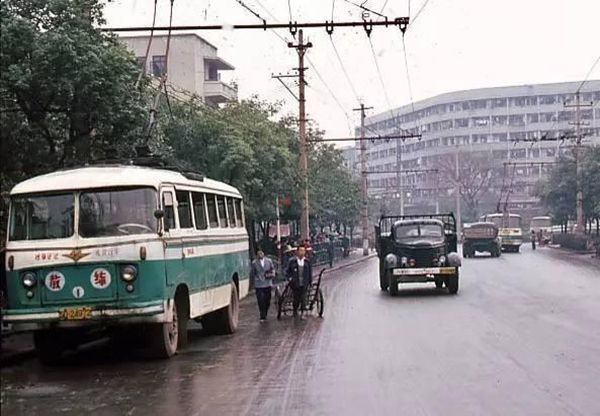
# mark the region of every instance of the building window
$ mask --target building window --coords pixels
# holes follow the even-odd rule
[[[476,127],[481,127],[488,126],[489,124],[489,117],[475,117],[471,120],[473,121],[473,126]]]
[[[548,105],[555,104],[556,102],[556,97],[553,95],[545,95],[539,97],[539,103],[542,105]]]
[[[521,115],[513,115],[509,116],[509,125],[514,126],[524,126],[525,124],[524,119],[524,115],[520,114]]]
[[[538,123],[539,118],[538,114],[534,113],[529,113],[531,114],[527,114],[527,123],[529,124],[534,123]]]
[[[455,128],[464,128],[469,126],[469,119],[464,118],[462,119],[455,119]]]
[[[492,124],[495,125],[506,125],[508,120],[507,116],[493,116],[492,119]]]
[[[166,63],[167,65],[166,56],[164,55],[156,55],[152,57],[152,74],[157,77],[159,77],[163,76],[166,72]]]
[[[492,108],[505,107],[506,107],[507,103],[506,99],[505,98],[501,98],[499,99],[493,99],[492,102]]]

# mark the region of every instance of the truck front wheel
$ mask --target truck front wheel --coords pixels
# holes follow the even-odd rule
[[[455,274],[446,278],[445,282],[446,286],[447,287],[450,294],[455,294],[458,292],[459,286],[459,274],[458,269]]]
[[[395,296],[398,295],[398,284],[397,277],[393,274],[393,270],[389,270],[385,273],[387,274],[387,279],[389,288],[389,292],[391,296]]]
[[[385,271],[380,271],[380,277],[379,275],[380,284],[380,288],[382,291],[386,291],[388,288],[388,280]]]

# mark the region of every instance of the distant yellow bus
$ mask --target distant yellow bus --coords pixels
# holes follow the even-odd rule
[[[492,214],[487,214],[480,217],[480,221],[494,223],[499,229],[498,235],[501,239],[502,250],[509,252],[519,252],[521,246],[523,242],[523,234],[521,226],[522,224],[522,217],[518,214],[510,213],[506,214],[502,213],[494,213]]]

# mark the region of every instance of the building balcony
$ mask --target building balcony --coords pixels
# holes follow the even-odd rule
[[[235,100],[237,99],[237,88],[221,81],[209,81],[204,81],[204,99],[207,104],[215,106],[224,102]]]

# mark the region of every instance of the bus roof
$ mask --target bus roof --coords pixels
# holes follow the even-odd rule
[[[62,170],[28,179],[14,186],[10,195],[63,191],[72,191],[82,189],[86,189],[137,186],[148,186],[158,189],[161,184],[172,184],[198,188],[237,197],[242,197],[237,189],[224,183],[206,178],[201,181],[189,179],[177,171],[137,166],[117,165],[110,166],[97,166]]]

